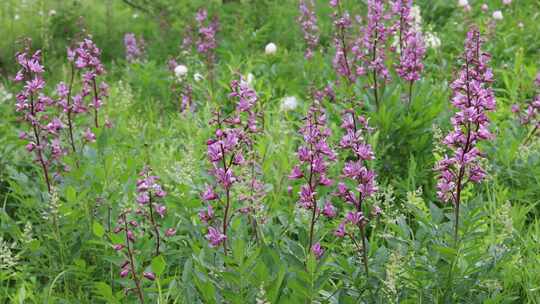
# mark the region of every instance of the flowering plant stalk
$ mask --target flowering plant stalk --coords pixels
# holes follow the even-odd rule
[[[217,182],[216,186],[207,186],[201,197],[207,203],[207,207],[199,213],[200,220],[209,225],[206,237],[211,247],[217,247],[223,244],[224,253],[227,254],[228,225],[232,217],[231,213],[234,207],[232,194],[233,186],[243,180],[234,172],[239,170],[246,165],[245,155],[251,147],[252,134],[258,131],[256,118],[257,118],[254,108],[258,100],[256,93],[247,83],[234,80],[231,84],[232,92],[230,96],[238,99],[235,110],[227,117],[219,110],[215,111],[212,122],[216,127],[215,136],[207,141],[207,152],[208,158],[212,165],[211,173]],[[210,202],[217,201],[225,205],[223,209],[223,215],[220,229],[214,214],[214,209]]]
[[[393,9],[398,18],[398,25],[400,54],[399,63],[396,68],[396,71],[400,78],[408,82],[408,106],[410,106],[412,102],[412,93],[414,82],[420,80],[420,75],[424,69],[423,60],[426,50],[424,39],[421,32],[413,25],[413,18],[411,15],[412,0],[403,0],[395,2]]]
[[[126,33],[124,36],[125,55],[127,63],[132,63],[142,59],[144,55],[145,42],[142,37],[138,38],[136,36],[134,33]]]
[[[196,13],[197,31],[197,40],[195,41],[197,50],[203,57],[206,63],[210,80],[213,79],[213,70],[216,58],[215,57],[215,50],[217,47],[216,35],[219,29],[219,22],[216,16],[211,20],[209,20],[207,10],[201,9]]]
[[[26,151],[35,153],[36,161],[40,164],[49,194],[52,190],[53,182],[50,175],[51,166],[55,163],[59,164],[61,158],[65,153],[60,141],[60,132],[64,127],[60,119],[51,115],[50,110],[54,105],[54,100],[42,93],[46,83],[43,78],[44,68],[41,64],[41,51],[37,50],[34,54],[30,55],[29,46],[24,51],[17,54],[16,59],[21,68],[17,73],[14,79],[15,82],[24,82],[24,86],[20,92],[16,95],[16,111],[22,115],[21,120],[27,123],[30,128],[30,132],[20,132],[19,139],[27,140]]]
[[[369,198],[377,191],[376,179],[376,173],[368,168],[368,162],[374,160],[374,154],[370,145],[366,143],[365,135],[373,130],[368,126],[368,120],[362,116],[357,116],[353,110],[348,110],[344,112],[341,126],[345,131],[339,145],[340,149],[352,155],[352,159],[345,163],[342,173],[343,180],[338,184],[337,197],[354,207],[353,211],[348,212],[344,219],[340,224],[334,234],[339,237],[349,236],[357,248],[363,260],[365,274],[369,274],[367,250],[367,238],[365,230],[368,220],[364,213],[367,208],[364,203]],[[363,247],[361,247],[358,243],[354,232],[350,231],[352,229],[358,229]],[[380,215],[380,210],[376,205],[371,213],[375,216]],[[347,230],[347,224],[351,227]]]
[[[155,244],[154,256],[159,255],[162,242],[162,233],[164,237],[173,237],[177,231],[173,228],[169,228],[162,232],[158,220],[165,217],[167,209],[164,205],[158,203],[158,200],[166,196],[166,193],[158,182],[160,177],[153,175],[150,167],[145,166],[139,174],[139,178],[137,181],[137,195],[136,200],[139,206],[134,209],[130,207],[125,208],[120,214],[117,221],[117,225],[112,232],[117,233],[123,233],[126,241],[122,244],[113,244],[113,249],[121,253],[125,256],[125,261],[121,264],[120,277],[124,278],[130,275],[135,287],[130,289],[126,289],[126,292],[134,291],[137,295],[141,303],[144,303],[143,282],[143,278],[153,282],[157,276],[151,271],[141,271],[137,269],[137,265],[144,266],[144,260],[143,256],[136,247],[138,239],[143,239],[148,231]],[[137,263],[137,257],[139,257],[139,261]]]
[[[313,0],[299,0],[299,10],[300,14],[297,18],[297,21],[300,25],[304,36],[304,40],[306,45],[305,58],[309,60],[313,57],[314,51],[318,45],[319,41],[319,29],[317,25],[317,18],[315,10],[315,4]]]
[[[364,59],[367,73],[371,72],[373,81],[372,86],[376,107],[379,108],[380,100],[379,91],[380,81],[386,82],[391,78],[388,70],[385,65],[386,55],[386,43],[388,38],[392,31],[392,29],[385,24],[388,19],[390,19],[390,15],[385,10],[385,1],[381,0],[368,0],[367,24],[364,33],[362,48],[368,52],[359,57]]]
[[[98,86],[97,78],[105,73],[105,69],[100,60],[101,50],[95,45],[90,36],[78,43],[76,49],[68,48],[68,59],[72,64],[72,76],[73,74],[73,67],[80,71],[82,80],[82,92],[74,97],[74,106],[77,107],[77,112],[86,112],[87,108],[83,104],[83,99],[88,95],[93,94],[89,107],[94,109],[94,124],[97,129],[99,127],[98,110],[102,106],[103,100],[108,94],[108,85],[104,82],[100,82]],[[70,81],[72,84],[73,75]],[[71,94],[71,90],[67,93]]]
[[[327,119],[318,100],[315,100],[309,110],[305,120],[305,124],[299,131],[303,136],[304,143],[298,148],[297,153],[299,164],[295,165],[288,177],[293,180],[303,179],[306,182],[300,186],[299,199],[297,203],[299,208],[307,210],[311,213],[311,217],[309,225],[309,238],[308,247],[318,259],[322,256],[324,252],[319,242],[315,242],[315,227],[321,213],[327,217],[334,217],[336,214],[336,208],[329,202],[325,202],[321,212],[321,207],[319,207],[320,193],[323,188],[332,185],[333,181],[327,176],[328,164],[336,160],[336,156],[333,150],[329,147],[327,140],[331,133],[330,129],[326,127]]]
[[[94,108],[94,125],[98,128],[98,109],[101,107],[103,99],[108,96],[108,85],[103,81],[97,84],[97,76],[105,73],[104,67],[100,61],[99,56],[101,51],[95,46],[90,37],[89,37],[78,43],[76,47],[67,49],[67,57],[70,64],[70,68],[69,85],[61,81],[56,88],[56,93],[58,97],[57,104],[66,116],[68,131],[68,139],[73,153],[77,152],[75,141],[75,117],[82,114],[88,113],[89,108]],[[81,134],[83,138],[86,142],[94,142],[96,138],[89,126]],[[79,93],[74,94],[74,90],[75,80],[79,74],[81,78],[81,89]],[[88,106],[85,102],[85,98],[91,95],[93,91],[93,100]]]
[[[524,141],[523,144],[526,145],[536,136],[540,127],[540,93],[538,93],[525,107],[524,109],[521,109],[519,105],[515,104],[512,106],[512,110],[518,117],[522,125],[532,127],[532,130],[529,132]],[[536,77],[535,84],[540,92],[540,71]]]
[[[444,202],[450,202],[454,205],[455,217],[455,224],[454,240],[458,241],[459,214],[462,191],[469,182],[478,183],[484,179],[486,174],[480,163],[482,156],[477,143],[494,138],[488,129],[489,123],[487,112],[495,109],[495,101],[494,94],[490,86],[493,81],[492,71],[487,64],[491,56],[487,53],[483,52],[481,48],[482,42],[479,30],[474,27],[469,30],[465,44],[465,50],[462,57],[463,62],[457,77],[451,85],[453,91],[452,104],[458,110],[451,119],[453,130],[444,138],[443,143],[450,149],[451,157],[446,156],[438,162],[435,169],[439,174],[437,189],[437,196]]]

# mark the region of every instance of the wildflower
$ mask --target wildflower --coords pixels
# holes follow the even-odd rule
[[[305,58],[309,59],[313,57],[313,53],[319,42],[319,30],[317,24],[317,19],[315,11],[315,3],[311,0],[299,0],[299,8],[300,14],[297,19],[297,21],[300,25],[304,36],[304,40],[307,46],[305,53]]]
[[[207,186],[201,196],[204,201],[209,202],[220,198],[224,200],[225,206],[222,221],[222,230],[210,226],[207,238],[213,248],[222,243],[227,255],[226,241],[230,219],[233,200],[231,196],[233,187],[243,182],[244,178],[238,174],[241,169],[252,162],[246,160],[245,155],[250,155],[253,141],[252,135],[258,132],[257,119],[258,115],[255,111],[258,100],[257,93],[245,82],[240,80],[231,81],[231,92],[228,97],[237,99],[236,106],[231,114],[226,116],[220,111],[214,112],[215,118],[210,122],[216,126],[214,137],[207,141],[207,157],[212,166],[210,173],[218,184],[214,187]],[[209,203],[207,209],[199,212],[200,220],[208,224],[214,217],[214,211]],[[257,183],[252,179],[251,186],[253,191]],[[248,208],[243,210],[252,210]]]
[[[411,29],[408,30],[410,31],[405,34],[405,38],[399,64],[395,70],[402,79],[409,82],[409,106],[412,101],[412,90],[414,82],[420,80],[420,75],[424,69],[423,60],[426,50],[422,34]]]
[[[166,236],[169,237],[174,236],[176,233],[177,232],[176,229],[172,228],[168,228],[165,233]]]
[[[487,12],[489,8],[488,5],[489,4],[484,3],[481,5],[481,9],[483,12]]]
[[[512,2],[512,0],[504,0],[502,1],[504,5],[510,5]]]
[[[217,247],[221,245],[227,238],[227,236],[223,234],[217,229],[213,227],[208,227],[208,232],[205,238],[209,241],[210,247]]]
[[[143,38],[142,37],[138,39],[137,38],[134,33],[126,33],[124,36],[124,43],[126,55],[126,60],[130,63],[132,63],[136,61],[141,59],[144,53],[144,45],[145,43]]]
[[[151,281],[154,281],[156,277],[156,275],[152,272],[143,272],[143,276],[147,279]]]
[[[219,26],[220,25],[216,17],[210,21],[208,19],[208,12],[204,9],[200,9],[196,14],[196,20],[198,28],[198,38],[196,42],[196,47],[197,51],[205,57],[206,62],[209,69],[211,69],[214,63],[215,59],[215,55],[214,51],[217,47],[216,36]]]
[[[503,18],[502,12],[499,10],[497,10],[493,12],[492,16],[494,20],[502,20]]]
[[[324,253],[324,249],[321,246],[319,242],[316,242],[311,248],[311,250],[317,259],[320,259]]]
[[[199,73],[195,73],[193,76],[194,80],[197,82],[199,82],[203,80],[204,78],[204,76],[203,75]]]
[[[174,68],[174,72],[177,78],[180,79],[184,77],[188,72],[188,68],[184,65],[178,65]]]
[[[328,202],[324,205],[323,212],[323,213],[326,217],[331,218],[335,217],[337,213],[336,210],[336,208],[329,202]]]
[[[56,10],[52,9],[51,9],[48,14],[50,16],[55,16],[57,14]]]
[[[485,173],[480,164],[481,154],[477,146],[478,142],[490,139],[494,136],[488,131],[489,121],[486,113],[495,109],[495,101],[494,94],[490,86],[493,81],[493,72],[487,65],[491,56],[481,50],[482,41],[478,29],[473,27],[468,33],[465,45],[462,68],[457,77],[451,85],[453,92],[452,103],[459,111],[451,118],[453,129],[442,141],[451,151],[451,156],[446,156],[438,162],[435,169],[439,174],[437,195],[443,202],[452,202],[455,209],[455,238],[457,239],[459,212],[459,208],[461,201],[461,191],[468,182],[478,183],[484,179]]]
[[[52,193],[52,180],[50,177],[50,171],[54,165],[61,168],[60,157],[65,154],[60,142],[60,130],[65,127],[58,118],[48,114],[48,110],[55,105],[54,101],[42,93],[45,86],[45,82],[43,78],[44,68],[41,64],[41,51],[36,52],[30,56],[28,50],[26,50],[16,55],[17,62],[21,68],[18,72],[14,80],[16,82],[25,82],[23,88],[16,96],[15,110],[22,115],[22,119],[32,131],[24,132],[22,139],[28,142],[26,148],[29,153],[34,153],[36,157],[36,162],[40,165],[49,193]]]
[[[327,119],[318,101],[316,99],[309,109],[304,126],[299,130],[303,136],[304,142],[298,149],[297,155],[299,164],[294,167],[290,176],[297,179],[301,175],[305,177],[306,182],[300,186],[299,198],[297,203],[300,208],[308,210],[311,214],[309,241],[307,248],[311,248],[315,242],[315,227],[318,217],[316,216],[319,212],[318,201],[320,191],[321,191],[332,182],[327,176],[327,172],[329,163],[335,161],[336,157],[334,153],[328,145],[327,140],[331,133],[330,129],[326,127]],[[333,208],[328,205],[323,212],[325,212],[332,216],[335,216]]]
[[[358,229],[363,246],[362,251],[363,255],[364,269],[368,274],[368,260],[367,255],[365,226],[369,220],[363,216],[366,209],[365,201],[373,196],[378,190],[375,179],[376,173],[368,168],[368,162],[373,160],[375,157],[371,147],[366,141],[366,136],[373,130],[368,126],[368,121],[365,117],[356,115],[353,110],[348,110],[343,114],[341,127],[346,131],[340,140],[339,147],[345,152],[352,154],[352,159],[345,162],[342,172],[342,180],[338,185],[336,196],[348,204],[353,205],[353,211],[348,212],[335,234],[341,237],[345,236],[345,225],[349,224],[354,228]],[[357,236],[352,232],[348,234],[355,244]]]
[[[469,4],[468,0],[459,0],[458,3],[459,6],[464,7],[468,6]]]
[[[268,43],[265,47],[265,51],[266,55],[273,55],[277,52],[277,48],[276,44],[272,43]]]
[[[94,133],[89,129],[91,128],[87,128],[84,133],[84,137],[86,141],[90,142],[94,142],[96,141],[96,137]]]
[[[438,49],[441,45],[441,41],[440,39],[435,33],[431,32],[426,32],[425,35],[425,42],[427,46],[434,49]]]
[[[296,97],[294,96],[287,96],[283,98],[282,97],[281,103],[281,107],[280,107],[282,111],[291,111],[295,109],[298,105],[298,101]]]

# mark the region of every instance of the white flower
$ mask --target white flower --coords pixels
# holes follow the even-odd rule
[[[247,76],[241,76],[240,83],[246,85],[251,88],[254,81],[254,75],[252,73],[248,73]]]
[[[14,16],[14,20],[19,20],[20,18],[21,17],[17,14],[15,15]]]
[[[193,76],[194,80],[197,82],[199,82],[203,80],[204,78],[204,76],[203,75],[199,73],[195,73]]]
[[[298,101],[296,97],[294,96],[287,96],[281,99],[281,110],[283,111],[287,111],[294,110],[298,105]]]
[[[56,10],[52,9],[51,9],[48,14],[50,15],[48,16],[53,16],[57,14]]]
[[[420,8],[419,6],[415,5],[411,6],[410,15],[413,20],[413,29],[416,31],[421,31],[422,19]]]
[[[524,28],[524,26],[523,22],[519,22],[518,25],[519,28],[522,29]]]
[[[494,10],[492,17],[494,18],[492,19],[498,20],[502,20],[503,18],[502,12],[499,10],[495,11]]]
[[[268,43],[265,48],[265,53],[268,55],[272,55],[276,53],[277,52],[277,48],[276,44],[272,43]]]
[[[464,7],[468,6],[469,5],[468,0],[459,0],[458,3],[459,6]]]
[[[504,0],[502,1],[504,5],[510,5],[512,2],[512,0]]]
[[[135,14],[132,15],[133,20],[134,19],[136,19],[140,16],[139,15],[135,13]]]
[[[187,74],[188,72],[188,68],[184,65],[179,65],[175,67],[174,72],[177,78],[181,78]]]
[[[440,38],[435,35],[434,33],[430,32],[426,32],[425,35],[425,41],[427,46],[432,48],[435,49],[439,48],[441,44],[441,42]]]
[[[488,5],[486,3],[483,3],[481,7],[482,11],[486,12],[486,10],[487,12],[489,8]]]

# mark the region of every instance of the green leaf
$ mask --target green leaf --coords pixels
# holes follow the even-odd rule
[[[68,186],[65,191],[67,201],[70,202],[75,202],[75,201],[77,198],[77,196],[75,188],[71,186]]]
[[[157,276],[159,276],[162,274],[166,267],[166,263],[163,257],[163,256],[160,255],[153,258],[151,264],[152,269]]]
[[[94,222],[93,225],[92,230],[93,228],[93,232],[96,236],[100,238],[104,236],[105,230],[103,226],[99,223],[98,222]]]

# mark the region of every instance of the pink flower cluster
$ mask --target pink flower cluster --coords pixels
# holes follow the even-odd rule
[[[197,50],[200,54],[204,55],[209,65],[213,65],[215,58],[215,50],[217,46],[216,37],[217,32],[219,29],[219,23],[217,18],[215,16],[210,22],[208,19],[208,12],[204,9],[200,9],[196,14],[196,18],[198,30],[197,29],[198,34],[196,42],[196,46]]]
[[[233,200],[231,191],[233,186],[243,180],[234,172],[247,164],[244,154],[249,153],[252,146],[252,134],[258,131],[255,108],[258,98],[256,92],[245,83],[235,80],[231,82],[231,92],[230,97],[238,100],[234,111],[227,117],[220,111],[215,111],[215,118],[210,122],[217,126],[214,137],[207,141],[207,155],[212,167],[210,172],[217,182],[216,187],[208,186],[201,196],[203,200],[207,203],[207,207],[199,213],[200,220],[209,225],[206,237],[211,247],[219,247],[222,243],[226,254],[226,245],[228,224],[232,216]],[[222,220],[222,230],[211,225],[215,220],[215,213],[210,201],[225,201]],[[238,212],[250,210],[241,207]]]
[[[327,175],[329,163],[336,160],[336,156],[334,152],[330,147],[327,141],[331,133],[330,129],[326,126],[327,119],[318,101],[315,101],[309,110],[306,119],[306,123],[300,130],[304,140],[303,144],[298,148],[297,153],[299,164],[294,166],[289,176],[290,179],[295,180],[301,179],[305,182],[300,186],[298,205],[301,208],[311,211],[311,219],[309,227],[309,247],[317,257],[321,256],[323,252],[318,242],[314,242],[315,234],[315,226],[321,214],[330,218],[336,216],[336,212],[335,208],[329,201],[325,202],[321,213],[321,208],[318,201],[321,197],[323,187],[331,186],[333,182]]]
[[[339,143],[339,147],[345,151],[349,151],[354,156],[352,160],[346,161],[342,173],[343,178],[353,184],[352,189],[345,181],[339,182],[336,195],[345,202],[353,206],[355,210],[348,213],[336,232],[335,236],[342,237],[346,235],[345,224],[352,224],[357,227],[362,227],[365,223],[366,219],[363,212],[364,212],[363,202],[374,194],[377,190],[376,181],[376,173],[367,167],[368,161],[374,160],[374,154],[370,145],[366,143],[365,137],[372,129],[368,126],[368,122],[366,118],[362,116],[358,116],[352,111],[346,111],[343,116],[341,127],[346,131]]]
[[[297,19],[297,21],[300,25],[304,36],[304,40],[306,44],[305,58],[310,59],[313,57],[314,51],[318,45],[319,41],[319,29],[317,25],[317,18],[315,10],[315,4],[313,0],[299,0],[299,10],[300,14]]]
[[[89,105],[89,107],[94,109],[94,124],[96,128],[99,127],[98,112],[103,103],[103,99],[108,96],[108,85],[104,82],[98,82],[98,76],[101,76],[105,74],[105,69],[100,60],[101,51],[94,43],[89,36],[82,41],[80,41],[75,49],[68,48],[67,52],[69,61],[73,63],[75,68],[80,71],[82,80],[82,88],[81,92],[73,97],[74,105],[74,112],[79,113],[86,112],[87,108],[83,104],[84,98],[92,94],[92,101]]]
[[[409,82],[411,87],[413,82],[418,81],[424,68],[423,61],[425,55],[426,49],[422,33],[414,28],[412,24],[413,20],[411,14],[412,0],[399,0],[394,3],[393,10],[394,13],[397,17],[397,22],[395,26],[399,32],[400,61],[396,69],[397,74],[404,80]]]
[[[137,39],[136,35],[133,33],[126,33],[124,36],[124,43],[125,49],[126,59],[128,63],[132,63],[137,61],[141,59],[144,55],[144,50],[145,42],[143,38],[141,37]]]
[[[536,94],[532,100],[525,105],[523,109],[517,104],[512,105],[512,111],[519,116],[520,124],[532,126],[533,130],[529,134],[525,140],[525,144],[536,135],[537,130],[540,129],[540,93]],[[540,92],[540,71],[536,77],[535,83],[539,92]]]
[[[451,85],[453,91],[452,104],[458,110],[452,118],[453,130],[444,138],[443,143],[448,146],[452,153],[450,157],[446,156],[438,163],[435,169],[439,174],[437,196],[444,202],[451,202],[459,209],[462,188],[469,182],[478,183],[482,181],[486,174],[480,164],[481,154],[477,143],[494,138],[488,129],[489,123],[487,112],[495,110],[495,101],[494,94],[490,86],[493,81],[493,72],[487,65],[490,59],[490,55],[482,51],[481,47],[482,43],[478,28],[472,28],[467,35],[463,57],[463,62],[457,78]]]
[[[52,186],[50,171],[53,164],[60,164],[60,158],[67,152],[61,147],[60,132],[65,126],[52,110],[56,105],[55,101],[43,93],[46,84],[43,78],[44,68],[41,64],[41,51],[36,51],[31,57],[28,49],[16,55],[17,62],[21,68],[17,73],[14,79],[15,82],[24,82],[24,86],[20,92],[16,95],[16,111],[22,115],[21,120],[28,124],[29,131],[19,133],[19,138],[28,142],[26,146],[27,151],[35,154],[36,160],[40,165],[45,179],[48,191],[51,192]]]
[[[117,234],[123,233],[126,241],[122,244],[114,244],[113,249],[125,255],[125,261],[121,264],[120,276],[123,278],[130,275],[136,286],[133,290],[141,297],[143,296],[141,284],[142,277],[152,281],[155,279],[155,274],[151,272],[138,272],[136,258],[141,256],[137,250],[137,240],[144,238],[146,232],[152,234],[151,238],[154,242],[155,246],[155,251],[153,255],[156,256],[160,254],[160,247],[162,238],[162,234],[166,237],[173,237],[176,233],[176,229],[172,228],[168,228],[163,232],[158,220],[165,217],[167,210],[164,204],[157,203],[167,195],[159,183],[159,177],[152,174],[151,168],[146,165],[139,174],[136,187],[137,195],[136,199],[138,206],[134,211],[127,209],[121,212],[118,218],[116,227],[113,232]]]

